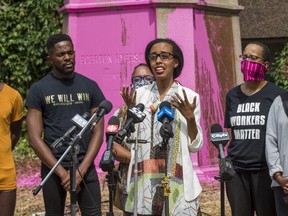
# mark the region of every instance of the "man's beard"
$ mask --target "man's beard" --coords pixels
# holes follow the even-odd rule
[[[61,74],[69,75],[67,74],[72,74],[74,71],[74,64],[73,67],[71,69],[67,70],[65,69],[65,65],[64,63],[62,67],[55,67],[57,71],[58,70]]]

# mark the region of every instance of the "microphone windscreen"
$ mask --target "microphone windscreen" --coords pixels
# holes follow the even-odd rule
[[[167,101],[163,101],[159,106],[159,112],[157,114],[157,120],[163,123],[165,123],[162,121],[166,120],[164,121],[168,120],[170,123],[174,118],[174,114],[172,110],[171,104]]]
[[[108,124],[106,128],[106,140],[108,138],[107,136],[111,135],[115,135],[118,131],[119,126],[120,124],[120,122],[118,118],[119,117],[113,116],[109,119]]]
[[[171,111],[171,105],[168,101],[165,101],[161,102],[161,104],[159,106],[160,111],[163,107],[166,107],[170,109]]]
[[[210,140],[214,146],[215,145],[217,147],[220,145],[218,144],[222,144],[222,146],[224,146],[228,143],[229,139],[229,135],[228,132],[223,132],[223,129],[221,125],[217,123],[211,126]]]
[[[108,124],[109,125],[118,125],[119,127],[120,122],[118,117],[114,116],[113,116],[109,119]]]
[[[107,114],[111,111],[113,106],[111,102],[107,100],[104,100],[100,103],[99,108],[100,110],[101,108],[105,110],[105,114]]]
[[[140,103],[135,106],[135,107],[141,111],[143,112],[145,107],[144,104]]]
[[[211,133],[214,133],[223,132],[222,126],[220,124],[216,123],[217,124],[213,124],[211,127]]]

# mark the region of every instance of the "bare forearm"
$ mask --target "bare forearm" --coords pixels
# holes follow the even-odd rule
[[[122,163],[124,163],[129,164],[131,159],[131,152],[127,149],[125,148],[121,145],[115,142],[113,144],[113,153],[115,157],[116,160]]]
[[[97,126],[93,129],[92,135],[87,151],[83,160],[79,166],[79,170],[81,171],[81,175],[82,173],[84,176],[88,169],[94,161],[102,145],[103,140],[104,124],[104,119],[102,118],[103,119],[99,121]]]
[[[198,131],[196,123],[195,118],[191,118],[189,119],[185,119],[187,120],[188,134],[191,140],[191,141],[195,140],[195,139],[197,135]]]
[[[15,147],[19,140],[21,136],[21,133],[19,134],[15,135],[17,134],[12,134],[11,137],[12,145],[12,149],[13,151]]]
[[[84,176],[88,169],[94,161],[97,155],[102,144],[102,141],[96,141],[97,144],[93,145],[92,146],[90,141],[90,143],[87,151],[85,156],[83,160],[79,166],[79,171],[80,169],[82,176],[83,174]]]
[[[21,136],[22,130],[22,118],[21,120],[14,122],[13,121],[10,127],[11,135],[12,149],[13,151],[15,147],[19,140]]]
[[[43,126],[42,119],[42,114],[40,111],[33,109],[28,109],[28,112],[26,120],[27,124],[27,130],[29,139],[29,143],[32,148],[35,152],[36,154],[42,162],[44,164],[49,168],[53,167],[57,161],[50,149],[47,145],[42,139]],[[54,172],[62,179],[63,178],[67,175],[67,171],[60,165],[58,165]]]
[[[30,145],[43,164],[47,166],[47,167],[51,169],[57,162],[57,160],[53,154],[50,149],[44,142],[42,139],[32,139],[34,138],[30,139]],[[58,165],[54,172],[61,178],[67,175],[67,171],[66,170],[62,165]]]

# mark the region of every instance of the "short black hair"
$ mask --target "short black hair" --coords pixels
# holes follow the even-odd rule
[[[176,69],[175,67],[173,74],[173,78],[175,79],[180,76],[181,73],[184,65],[184,60],[183,53],[181,49],[177,44],[176,42],[171,39],[167,38],[160,38],[150,41],[146,47],[145,52],[145,60],[150,69],[151,69],[150,61],[148,57],[150,53],[152,46],[158,43],[162,43],[162,42],[170,44],[172,47],[172,53],[174,58],[178,59],[179,63],[177,67]]]
[[[61,33],[57,33],[59,34],[54,34],[49,37],[47,41],[47,48],[48,52],[51,48],[53,48],[56,43],[63,41],[70,41],[73,46],[73,43],[71,37],[69,35]]]
[[[247,44],[247,46],[250,44],[254,44],[259,46],[263,49],[262,52],[262,57],[264,61],[270,62],[271,58],[271,53],[269,47],[265,44],[261,42],[257,41],[252,41],[254,42],[249,42],[251,43]]]

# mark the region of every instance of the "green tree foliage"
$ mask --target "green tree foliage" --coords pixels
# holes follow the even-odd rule
[[[0,80],[17,89],[22,95],[24,99],[31,84],[39,79],[49,71],[49,67],[46,61],[47,52],[46,51],[46,41],[50,34],[61,32],[62,26],[63,15],[58,12],[58,10],[63,4],[63,0],[38,0],[40,1],[30,0],[15,1],[10,0],[6,1],[0,0],[0,52],[3,57],[3,67],[0,73]]]
[[[64,5],[64,0],[0,0],[0,52],[3,57],[3,67],[0,73],[0,82],[4,82],[11,86],[19,91],[24,99],[31,84],[38,80],[50,71],[49,67],[46,61],[47,52],[46,51],[46,42],[48,37],[54,33],[58,33],[62,31],[63,15],[58,12],[59,8]],[[26,123],[24,120],[22,136],[14,151],[15,159],[21,159],[29,157],[36,157],[32,149],[28,147],[28,142],[26,130]]]
[[[273,62],[272,65],[272,69],[271,78],[273,82],[277,85],[282,87],[288,90],[288,81],[285,76],[284,72],[283,67],[285,63],[285,60],[288,56],[288,43],[287,43],[284,48],[277,56]]]

